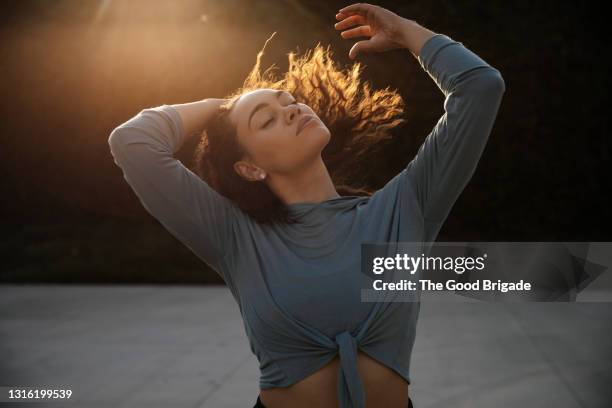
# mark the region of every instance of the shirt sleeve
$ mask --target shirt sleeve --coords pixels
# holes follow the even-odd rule
[[[239,210],[231,201],[214,190],[203,180],[183,165],[174,155],[182,145],[185,137],[182,121],[178,112],[175,108],[169,105],[163,105],[159,107],[145,109],[112,131],[108,140],[111,152],[115,162],[123,171],[124,178],[131,187],[147,211],[163,225],[166,229],[200,258],[213,268],[227,281],[227,276],[220,266],[220,261],[233,250],[233,226]]]
[[[376,193],[378,200],[389,198],[402,199],[402,195],[410,194],[414,196],[426,225],[439,227],[447,217],[452,207],[474,173],[490,134],[505,90],[505,84],[500,72],[460,43],[443,34],[436,34],[425,42],[418,57],[419,63],[434,81],[445,96],[444,112],[407,167]],[[431,234],[425,231],[425,236],[431,239]]]

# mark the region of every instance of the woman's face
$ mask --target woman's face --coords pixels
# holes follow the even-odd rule
[[[260,174],[288,174],[307,166],[320,156],[321,152],[330,140],[330,132],[311,108],[304,104],[298,103],[292,95],[286,91],[270,89],[259,89],[241,95],[232,108],[229,117],[237,129],[238,141],[247,153],[235,168],[246,179],[258,179]],[[306,118],[312,119],[303,125]]]

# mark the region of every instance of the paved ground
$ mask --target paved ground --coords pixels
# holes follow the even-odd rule
[[[91,286],[1,285],[0,290],[0,386],[64,385],[73,389],[75,401],[60,406],[79,407],[148,407],[230,408],[252,407],[257,395],[258,371],[257,361],[250,351],[237,306],[226,287]],[[612,407],[612,303],[541,303],[423,302],[412,362],[412,397],[417,408],[468,407]],[[19,404],[32,408],[43,404]]]

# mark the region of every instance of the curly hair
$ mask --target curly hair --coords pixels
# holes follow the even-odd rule
[[[401,117],[404,112],[404,102],[398,91],[387,88],[373,91],[370,84],[361,80],[362,65],[356,62],[346,71],[337,67],[333,60],[329,45],[324,49],[319,42],[313,50],[307,50],[304,56],[298,58],[294,52],[288,53],[289,66],[287,72],[279,79],[271,74],[274,64],[260,74],[261,59],[266,46],[276,32],[267,41],[257,56],[256,63],[241,87],[225,97],[228,101],[221,105],[216,115],[208,122],[195,150],[195,172],[206,182],[219,193],[233,201],[241,210],[261,223],[296,223],[287,207],[264,181],[247,181],[234,170],[233,164],[243,158],[244,148],[238,143],[236,127],[229,121],[229,114],[237,99],[244,93],[263,88],[285,90],[291,93],[297,100],[310,106],[330,131],[331,139],[320,154],[340,195],[367,196],[373,193],[364,185],[354,185],[355,162],[377,142],[391,137],[390,130],[405,121]]]

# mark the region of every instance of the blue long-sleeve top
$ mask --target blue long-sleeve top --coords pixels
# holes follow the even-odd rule
[[[370,197],[346,196],[315,203],[296,203],[288,206],[301,222],[293,225],[260,225],[173,157],[184,142],[185,134],[179,113],[170,105],[145,109],[113,130],[108,141],[115,162],[147,211],[223,278],[239,306],[251,349],[260,363],[260,388],[287,387],[315,372],[339,354],[338,398],[342,407],[364,407],[364,391],[357,367],[357,349],[395,371],[410,384],[409,369],[420,302],[363,302],[359,295],[369,282],[360,269],[361,244],[367,242],[433,242],[456,200],[472,176],[491,132],[505,88],[501,73],[460,43],[443,34],[436,34],[425,42],[417,60],[445,95],[444,112],[414,157],[405,168]]]

